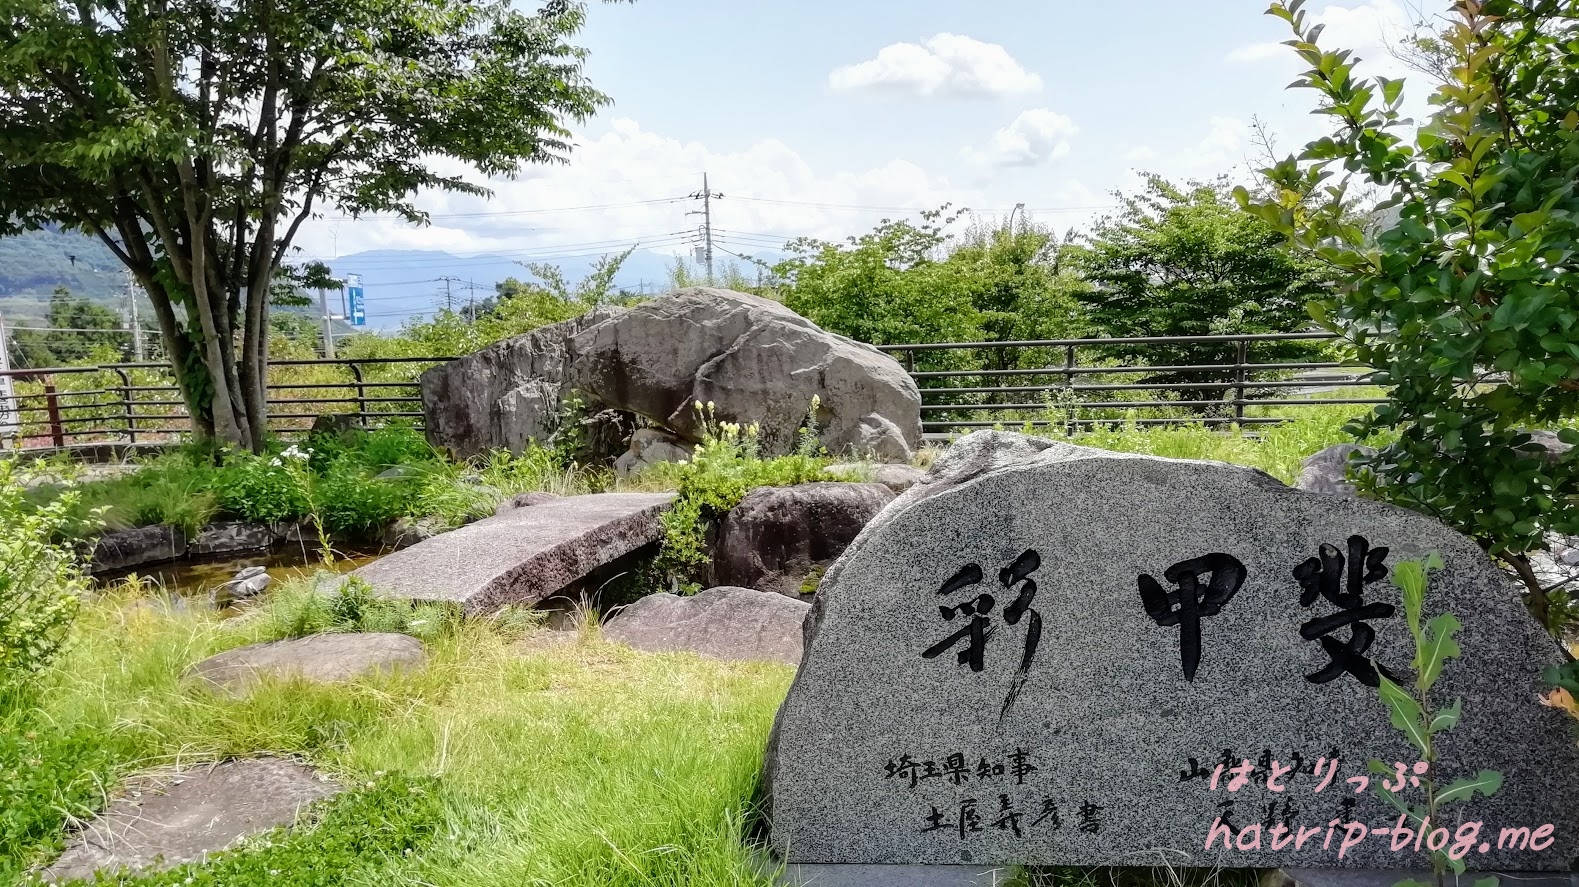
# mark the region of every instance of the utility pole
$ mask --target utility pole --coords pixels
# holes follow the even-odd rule
[[[332,326],[332,319],[327,306],[327,298],[325,289],[319,287],[318,292],[323,325],[323,342],[325,359],[333,360],[335,356]]]
[[[0,440],[9,440],[15,436],[19,430],[17,404],[14,394],[13,380],[8,373],[10,369],[9,350],[9,341],[3,316],[0,316]]]
[[[143,333],[140,324],[137,288],[131,278],[130,272],[124,272],[124,281],[123,286],[128,296],[128,318],[132,340],[134,362],[145,362],[145,351]]]
[[[710,191],[707,172],[703,172],[703,188],[701,192],[690,195],[692,199],[699,199],[703,201],[703,210],[699,212],[693,211],[686,215],[702,214],[704,218],[701,232],[704,245],[703,250],[708,286],[714,285],[713,244],[713,237],[711,221],[711,200],[716,199],[722,199],[725,195]]]
[[[475,298],[476,287],[474,281],[468,281],[469,301],[469,313],[470,317],[469,322],[475,326],[476,321],[476,296]]]
[[[444,283],[445,289],[444,293],[445,309],[447,311],[453,312],[454,308],[454,302],[451,284],[460,282],[460,279],[452,276],[446,276],[438,279]]]

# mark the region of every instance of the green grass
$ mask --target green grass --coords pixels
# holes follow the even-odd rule
[[[290,683],[267,684],[242,702],[222,698],[180,680],[189,665],[219,650],[288,633],[301,622],[302,592],[297,588],[250,616],[224,621],[210,614],[179,613],[124,594],[89,603],[78,621],[73,649],[47,673],[34,710],[14,703],[0,720],[0,884],[53,853],[66,818],[88,815],[123,774],[152,767],[264,753],[300,755],[353,786],[396,776],[432,795],[441,819],[415,852],[348,866],[344,879],[296,880],[297,875],[253,879],[245,873],[266,870],[240,863],[226,887],[334,883],[464,885],[736,885],[769,883],[753,867],[741,835],[772,717],[793,672],[782,665],[721,663],[686,654],[648,655],[600,643],[591,631],[578,641],[549,647],[504,625],[439,618],[429,640],[433,661],[422,673],[384,676],[335,687]],[[347,836],[331,821],[336,802],[329,805],[330,819],[290,844],[301,858],[345,853]],[[415,842],[423,823],[391,820],[388,831]],[[371,844],[357,853],[388,855]],[[376,797],[347,803],[381,804]]]
[[[1257,408],[1258,415],[1285,419],[1280,424],[1219,428],[1200,424],[1138,425],[1138,414],[1114,420],[1112,424],[1065,435],[1056,427],[1005,422],[997,428],[1101,449],[1171,458],[1216,460],[1260,469],[1289,484],[1297,480],[1303,459],[1332,444],[1356,442],[1342,429],[1351,418],[1361,415],[1369,408],[1359,405]]]

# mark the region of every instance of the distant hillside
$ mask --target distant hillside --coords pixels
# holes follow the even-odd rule
[[[42,318],[50,296],[58,285],[98,303],[108,305],[121,298],[120,289],[124,280],[119,262],[106,246],[96,239],[76,233],[57,231],[37,231],[0,239],[0,310],[12,316]]]
[[[411,316],[429,315],[448,303],[460,311],[475,298],[478,302],[494,294],[494,285],[510,277],[529,281],[533,275],[510,256],[461,256],[445,252],[417,250],[376,250],[345,256],[328,263],[336,275],[361,274],[366,299],[367,329],[393,330]],[[0,312],[14,323],[43,319],[51,292],[59,285],[117,311],[125,309],[121,266],[107,247],[93,238],[69,232],[45,231],[0,239]],[[665,290],[674,255],[639,249],[629,257],[616,278],[616,286],[632,291],[654,293]],[[531,260],[559,267],[572,285],[585,277],[598,257],[581,255],[564,257],[545,256]],[[338,295],[331,294],[331,314],[341,312]],[[783,257],[767,251],[760,257],[770,262]],[[318,314],[316,306],[289,313]],[[733,259],[720,255],[720,267]],[[152,313],[144,298],[144,310]]]

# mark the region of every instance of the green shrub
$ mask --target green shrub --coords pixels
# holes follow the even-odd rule
[[[295,638],[324,633],[383,632],[409,634],[427,640],[436,638],[456,628],[461,623],[458,614],[447,605],[415,603],[376,596],[365,582],[352,578],[332,594],[322,594],[309,583],[288,585],[271,594],[266,603],[265,618],[268,626],[267,635],[275,639]]]
[[[1425,124],[1404,117],[1403,81],[1354,76],[1351,50],[1328,51],[1316,43],[1322,29],[1307,22],[1303,0],[1287,0],[1268,9],[1292,27],[1291,47],[1310,67],[1293,86],[1312,89],[1336,130],[1265,172],[1268,193],[1257,199],[1241,188],[1240,203],[1328,265],[1339,287],[1310,306],[1315,320],[1343,335],[1390,400],[1352,426],[1356,436],[1386,430],[1397,437],[1372,457],[1357,458],[1362,489],[1382,499],[1436,517],[1509,562],[1527,584],[1531,611],[1555,630],[1545,592],[1528,556],[1546,545],[1547,535],[1579,533],[1579,448],[1549,462],[1524,429],[1565,426],[1579,416],[1579,280],[1569,259],[1579,247],[1579,202],[1574,173],[1579,147],[1579,80],[1579,0],[1527,4],[1508,0],[1457,4],[1431,48],[1444,73]],[[1352,209],[1361,192],[1383,197],[1369,219],[1356,219]],[[1579,432],[1563,427],[1561,440],[1579,444]]]
[[[0,459],[0,698],[12,694],[54,659],[65,642],[82,591],[87,587],[70,546],[58,540],[75,521],[72,512],[79,494],[69,490],[52,502],[34,507],[25,496],[25,480],[14,461]]]
[[[309,505],[306,493],[280,456],[237,453],[226,457],[224,468],[216,474],[214,492],[222,509],[227,513],[246,520],[264,523],[298,520],[307,514]]]
[[[825,479],[826,459],[809,454],[811,446],[806,444],[794,455],[762,459],[758,443],[759,427],[713,421],[711,404],[695,406],[702,419],[703,439],[688,462],[656,465],[641,474],[644,481],[660,478],[671,480],[679,493],[674,505],[662,518],[665,533],[658,565],[681,588],[691,593],[700,589],[694,579],[707,562],[706,535],[708,525],[737,505],[751,489],[766,486],[783,486]]]
[[[364,537],[374,534],[393,521],[410,513],[412,503],[418,498],[418,487],[408,479],[378,479],[351,459],[343,459],[330,465],[324,475],[309,479],[312,500],[317,506],[317,517],[322,518],[326,531],[336,535]]]
[[[62,732],[31,710],[15,710],[0,718],[0,882],[9,883],[19,875],[21,862],[49,849],[60,850],[65,824],[70,818],[88,818],[103,800],[103,788],[116,764],[101,730],[78,726]]]

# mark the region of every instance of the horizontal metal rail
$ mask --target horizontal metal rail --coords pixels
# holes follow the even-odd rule
[[[923,430],[931,439],[976,428],[1017,427],[1083,429],[1124,422],[1146,427],[1196,423],[1211,427],[1270,425],[1286,419],[1266,413],[1281,407],[1371,405],[1386,402],[1366,392],[1344,390],[1369,387],[1369,370],[1344,363],[1323,346],[1336,337],[1322,331],[1272,334],[1138,337],[897,344],[876,346],[903,364],[920,388]],[[84,440],[130,444],[175,442],[187,429],[186,403],[169,367],[163,363],[144,363],[10,370],[16,394],[0,403],[0,418],[20,425],[23,448],[46,451]],[[364,429],[395,420],[422,420],[420,372],[453,357],[271,360],[266,394],[271,432],[298,435],[322,415],[340,415]],[[1222,355],[1180,364],[1179,356],[1205,352]]]

